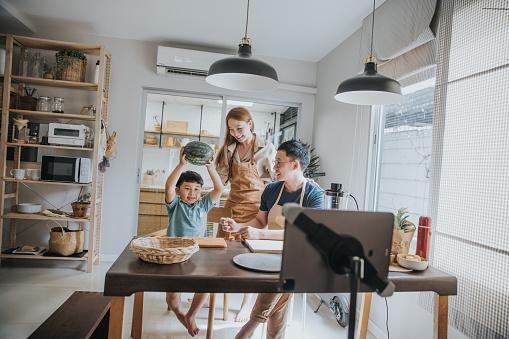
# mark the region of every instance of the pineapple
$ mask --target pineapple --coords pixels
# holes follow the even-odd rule
[[[403,207],[399,209],[397,214],[394,219],[394,229],[397,230],[405,230],[413,228],[415,228],[415,226],[412,222],[408,221],[409,215],[409,214],[405,213],[409,210],[408,209]]]

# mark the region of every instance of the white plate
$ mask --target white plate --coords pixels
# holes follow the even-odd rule
[[[281,266],[282,256],[279,254],[257,253],[247,253],[243,254],[239,254],[233,258],[234,263],[244,268],[258,271],[275,273],[281,271]]]
[[[428,265],[428,261],[420,261],[409,260],[405,258],[403,258],[398,255],[398,264],[406,268],[415,270],[420,271],[427,269]]]

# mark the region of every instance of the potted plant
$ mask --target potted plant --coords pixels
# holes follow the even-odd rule
[[[71,48],[65,48],[56,53],[57,67],[57,79],[61,80],[83,82],[85,81],[85,73],[86,69],[87,61],[85,54],[75,49]]]
[[[314,153],[315,148],[311,148],[309,144],[301,141],[304,145],[310,149],[310,161],[307,167],[304,172],[304,176],[307,178],[310,178],[312,173],[316,171],[318,169],[320,161],[320,157]]]
[[[149,186],[152,185],[154,172],[152,169],[148,169],[143,175],[143,177],[142,184],[145,185]]]
[[[91,192],[89,192],[79,196],[77,200],[75,202],[71,203],[71,205],[73,209],[73,216],[75,217],[84,218],[86,215],[91,203]]]
[[[409,215],[407,212],[409,208],[401,207],[398,211],[394,219],[393,235],[393,239],[391,253],[397,257],[398,254],[408,254],[411,241],[414,235],[415,231],[415,226],[412,222],[408,221]]]

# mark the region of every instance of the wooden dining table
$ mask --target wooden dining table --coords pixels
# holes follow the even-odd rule
[[[123,334],[125,299],[135,293],[132,328],[131,335],[135,338],[142,338],[143,300],[144,292],[175,292],[228,293],[278,293],[279,273],[265,273],[245,269],[234,264],[233,259],[236,255],[251,252],[241,241],[227,241],[227,248],[201,248],[185,262],[167,265],[156,264],[143,261],[127,246],[107,272],[105,277],[104,296],[111,296],[111,303],[109,329],[109,338],[122,339]],[[448,295],[456,295],[457,282],[454,276],[433,268],[429,268],[425,271],[404,273],[398,272],[389,272],[389,278],[395,285],[395,292],[432,291],[436,293],[435,301],[434,338],[447,338]],[[371,300],[371,293],[364,293],[361,303],[361,314],[356,338],[366,338]],[[349,285],[343,290],[330,292],[349,292]]]

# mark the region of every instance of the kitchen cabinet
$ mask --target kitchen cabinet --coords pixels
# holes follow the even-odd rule
[[[101,128],[101,120],[107,121],[110,80],[111,56],[103,46],[42,39],[2,34],[0,38],[0,43],[6,45],[6,62],[3,77],[3,86],[1,114],[0,147],[1,151],[0,166],[1,173],[0,182],[0,245],[2,241],[3,230],[6,225],[10,226],[9,248],[14,248],[21,245],[16,243],[16,220],[29,220],[46,222],[54,220],[63,223],[70,221],[77,222],[84,226],[88,225],[88,253],[81,257],[67,257],[45,256],[46,251],[38,255],[29,255],[6,253],[3,248],[0,259],[24,259],[73,260],[87,263],[87,272],[92,272],[93,263],[99,263],[103,188],[104,174],[98,171],[100,142]],[[58,51],[64,48],[74,48],[89,56],[96,56],[99,60],[99,76],[98,83],[79,82],[29,77],[17,75],[17,63],[13,61],[13,55],[23,54],[26,48],[31,50]],[[55,182],[32,180],[18,180],[8,177],[6,154],[9,149],[14,149],[13,169],[21,169],[21,160],[20,156],[22,148],[51,149],[59,155],[85,157],[92,157],[92,183],[84,183]],[[90,187],[91,197],[90,214],[83,218],[51,217],[41,214],[23,214],[17,212],[17,205],[20,199],[20,185],[29,187],[44,185],[46,190]],[[78,124],[89,124],[95,135],[93,147],[76,148],[78,147],[7,142],[9,123],[15,118],[22,118],[34,122],[53,122],[64,118],[65,123]],[[11,104],[11,93],[21,94],[26,85],[36,86],[37,89],[51,87],[69,90],[77,100],[83,100],[83,95],[77,95],[84,91],[89,91],[96,108],[96,115],[80,115],[78,110],[74,112],[57,113],[11,108],[16,106]],[[12,193],[6,193],[6,184],[12,185]],[[7,199],[11,204],[10,211],[5,212]],[[88,100],[82,104],[89,104]]]

